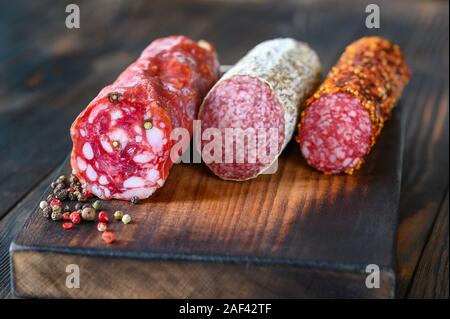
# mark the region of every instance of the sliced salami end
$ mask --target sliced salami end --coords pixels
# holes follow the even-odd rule
[[[221,138],[210,142],[217,142],[221,152],[219,157],[215,156],[214,151],[209,154],[204,154],[204,160],[215,174],[225,179],[242,180],[253,178],[270,165],[277,157],[284,143],[285,133],[284,110],[268,83],[260,79],[244,75],[237,75],[230,79],[221,82],[205,99],[202,110],[202,130],[208,137],[208,128],[217,128],[220,132]],[[225,149],[230,146],[225,141],[232,136],[232,148]],[[238,129],[228,131],[233,134],[227,135],[226,129]],[[208,155],[216,161],[210,163]],[[240,139],[240,133],[245,134],[245,138]],[[272,139],[272,144],[268,143],[268,139]],[[263,149],[257,147],[264,144]],[[242,141],[243,145],[239,144],[238,140]],[[205,139],[202,143],[209,143]],[[265,154],[259,154],[262,150]]]
[[[328,173],[338,173],[352,170],[360,164],[361,160],[368,151],[370,147],[371,134],[371,124],[369,114],[364,108],[359,99],[351,95],[344,93],[331,94],[324,95],[314,102],[303,116],[299,133],[299,140],[301,147],[301,151],[308,164],[321,171]]]

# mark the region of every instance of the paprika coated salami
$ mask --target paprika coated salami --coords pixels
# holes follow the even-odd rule
[[[256,46],[220,79],[207,95],[200,109],[199,115],[202,131],[202,158],[211,170],[222,179],[239,181],[251,179],[264,172],[278,157],[292,136],[298,119],[299,108],[309,94],[313,91],[320,80],[321,68],[319,59],[315,52],[306,44],[287,38],[266,41]],[[209,147],[211,143],[216,143],[214,147]]]
[[[148,198],[155,190],[163,185],[176,158],[171,158],[170,153],[171,146],[177,141],[171,141],[170,134],[173,128],[185,128],[192,134],[192,121],[196,118],[202,99],[219,77],[219,65],[214,47],[204,41],[197,43],[183,36],[172,36],[155,40],[142,52],[141,56],[122,73],[114,83],[102,89],[98,95],[76,119],[70,130],[73,143],[71,162],[73,172],[90,192],[103,199],[113,198],[127,200],[137,197],[141,199]]]
[[[349,45],[318,90],[307,102],[307,107],[303,113],[298,128],[297,140],[300,144],[301,152],[309,165],[327,174],[345,173],[350,174],[360,167],[376,140],[385,122],[390,116],[392,110],[409,80],[410,74],[402,53],[399,47],[388,40],[378,37],[365,37]]]

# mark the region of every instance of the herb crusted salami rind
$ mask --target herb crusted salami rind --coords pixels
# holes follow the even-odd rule
[[[141,56],[122,73],[114,83],[104,88],[77,118],[72,125],[70,133],[73,143],[71,162],[73,172],[90,192],[103,199],[113,198],[127,200],[134,198],[144,199],[150,196],[155,190],[163,185],[173,164],[170,154],[171,146],[175,143],[169,138],[173,128],[186,128],[192,135],[192,122],[196,117],[202,99],[219,77],[219,66],[215,50],[210,44],[204,41],[197,43],[182,36],[172,36],[155,40],[142,52]]]
[[[298,119],[299,109],[307,97],[314,89],[320,80],[321,72],[321,66],[318,56],[307,44],[286,38],[266,41],[256,46],[222,77],[210,91],[202,104],[199,114],[203,132],[209,128],[220,128],[223,142],[225,138],[225,129],[230,128],[265,130],[269,138],[277,137],[278,146],[275,154],[264,162],[257,160],[253,162],[248,159],[251,148],[247,143],[242,150],[234,143],[235,153],[231,162],[226,160],[225,142],[223,144],[221,161],[209,162],[205,161],[209,167],[215,174],[223,179],[240,181],[254,178],[260,174],[273,163],[289,141],[293,134]],[[256,144],[263,148],[269,153],[269,142],[261,139],[256,135]],[[238,162],[236,153],[243,152],[245,160]],[[277,130],[274,134],[270,129]]]
[[[399,46],[385,39],[378,37],[366,37],[358,40],[348,46],[321,86],[307,102],[299,124],[297,140],[300,144],[301,151],[308,164],[321,171],[328,174],[343,173],[352,174],[354,170],[359,168],[375,142],[398,99],[410,78],[410,72]]]

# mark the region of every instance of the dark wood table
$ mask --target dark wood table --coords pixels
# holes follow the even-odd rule
[[[326,71],[330,68],[346,44],[363,35],[380,34],[400,44],[413,71],[413,78],[402,99],[406,133],[397,250],[398,275],[397,298],[448,298],[449,178],[448,174],[449,154],[449,32],[448,1],[378,1],[381,11],[381,29],[369,31],[364,25],[366,1],[277,2],[252,0],[215,2],[211,1],[170,2],[166,1],[96,1],[77,1],[81,10],[81,29],[65,28],[65,6],[74,1],[17,1],[0,3],[0,144],[0,297],[11,297],[10,282],[9,246],[68,154],[71,146],[68,130],[71,122],[104,85],[111,82],[153,38],[173,34],[184,34],[196,39],[205,38],[216,44],[223,64],[232,64],[250,48],[262,40],[279,36],[294,37],[310,43],[320,56]]]

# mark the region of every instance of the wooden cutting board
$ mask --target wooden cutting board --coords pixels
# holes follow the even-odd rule
[[[395,243],[402,160],[402,125],[400,109],[396,109],[364,166],[353,176],[325,176],[308,167],[302,158],[296,143],[291,142],[280,158],[277,172],[272,175],[263,175],[252,181],[240,182],[223,181],[217,178],[203,164],[180,164],[173,168],[165,186],[149,199],[134,206],[127,202],[113,201],[105,204],[108,213],[119,209],[132,215],[133,222],[127,225],[117,222],[110,223],[118,241],[111,245],[104,244],[94,223],[78,225],[69,231],[63,230],[60,223],[44,219],[37,207],[26,223],[22,232],[10,247],[15,295],[23,297],[178,298],[366,297],[393,297],[396,279],[395,266]],[[78,264],[80,272],[80,288],[66,288],[66,267],[70,264]],[[366,288],[366,267],[371,263],[380,267],[380,288]],[[64,172],[71,172],[68,162]]]

